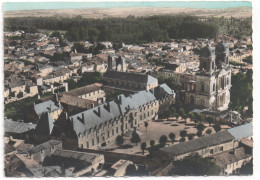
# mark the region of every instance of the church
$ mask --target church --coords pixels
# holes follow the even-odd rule
[[[222,111],[227,109],[230,101],[231,76],[231,69],[229,65],[228,55],[229,51],[228,44],[222,42],[213,47],[208,45],[201,50],[200,57],[200,63],[199,70],[193,74],[185,73],[178,76],[185,87],[185,91],[184,100],[186,104],[191,104],[202,108],[206,108],[211,111]]]

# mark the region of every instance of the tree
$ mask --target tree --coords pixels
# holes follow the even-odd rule
[[[219,124],[215,124],[213,127],[216,132],[219,132],[221,130],[221,126]]]
[[[180,136],[185,138],[187,135],[187,131],[186,130],[182,130],[181,132],[180,130]]]
[[[120,135],[118,135],[116,139],[116,143],[120,148],[121,146],[124,142],[124,138]]]
[[[78,86],[77,82],[76,82],[72,79],[67,79],[69,80],[64,81],[68,83],[68,89],[71,90],[78,88]]]
[[[166,146],[165,145],[167,141],[167,136],[163,135],[162,135],[159,140],[159,142],[162,146]]]
[[[194,121],[195,123],[196,126],[196,122],[193,120],[195,120],[195,114],[192,112],[191,111],[188,115],[188,117],[192,120],[190,121]]]
[[[177,160],[174,164],[174,168],[170,171],[169,175],[175,175],[188,176],[186,175],[193,176],[203,176],[207,175],[208,176],[219,175],[221,171],[220,167],[215,164],[216,163],[207,158],[203,158],[199,155],[191,155],[179,160]]]
[[[209,126],[211,126],[212,122],[213,124],[214,118],[215,117],[209,116],[206,118],[208,123],[209,123]]]
[[[197,131],[197,136],[200,137],[202,136],[202,131]]]
[[[176,107],[170,106],[169,111],[170,111],[170,115],[173,116],[174,116],[177,112],[175,108]]]
[[[146,128],[146,132],[147,132],[147,128],[149,124],[148,124],[147,120],[145,123],[144,121],[144,124]]]
[[[141,142],[141,140],[139,136],[136,132],[137,131],[133,131],[132,135],[131,142],[136,144],[137,146],[137,143]]]
[[[211,134],[212,132],[212,130],[211,129],[207,129],[206,132],[207,134]]]
[[[150,140],[150,145],[152,148],[155,144],[155,141],[154,140]]]
[[[188,140],[192,140],[193,138],[193,134],[188,134]]]
[[[198,113],[197,116],[198,121],[201,122],[204,120],[204,115],[200,113]]]
[[[239,175],[252,175],[253,173],[253,159],[252,159],[248,162],[243,164],[239,170],[237,171],[239,171]]]
[[[203,123],[199,123],[197,126],[197,130],[199,131],[203,131],[205,128],[204,124]]]
[[[185,126],[187,123],[187,117],[189,117],[185,114],[182,115],[182,116],[185,122]]]
[[[185,110],[182,108],[180,108],[179,111],[179,115],[181,116],[185,115]]]
[[[144,155],[144,151],[146,148],[146,142],[142,142],[141,144],[141,148],[143,152],[143,156]]]
[[[185,139],[187,138],[183,137],[178,141],[181,142],[185,142],[187,140]]]
[[[169,136],[169,137],[172,141],[172,145],[175,139],[175,134],[174,133],[170,133]]]

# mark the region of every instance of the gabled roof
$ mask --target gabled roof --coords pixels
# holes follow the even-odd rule
[[[43,150],[53,147],[51,146],[56,146],[62,143],[61,141],[55,140],[51,140],[49,141],[48,141],[44,143],[38,145],[34,147],[32,147],[24,151],[20,152],[20,154],[34,154],[41,151],[42,150]]]
[[[132,73],[124,72],[111,71],[107,71],[107,72],[103,74],[103,77],[111,78],[115,79],[119,79],[128,81],[141,83],[145,83],[149,85],[149,84],[158,83],[158,80],[155,78],[149,75],[145,74]]]
[[[13,121],[9,119],[5,119],[4,122],[4,131],[8,133],[23,133],[36,128],[36,124],[34,124],[19,122]]]
[[[226,151],[219,154],[213,155],[212,158],[214,158],[216,165],[221,166],[219,167],[224,168],[228,165],[232,163],[237,162],[240,160],[245,159],[251,156],[252,156],[252,154],[248,154],[246,153],[244,148],[242,147],[234,149],[234,151]]]
[[[144,90],[137,93],[133,95],[126,97],[123,94],[118,96],[118,100],[116,101],[111,101],[107,103],[98,106],[69,117],[69,118],[73,123],[73,128],[77,135],[85,133],[85,132],[110,120],[114,121],[114,119],[125,113],[129,108],[132,109],[139,109],[139,107],[146,104],[156,100],[155,96],[149,91]]]
[[[79,88],[72,90],[69,91],[64,93],[64,94],[74,96],[79,96],[93,92],[100,90],[101,90],[100,86],[99,86],[96,84],[92,84],[90,85],[89,85]]]
[[[184,154],[189,153],[209,147],[224,143],[228,142],[233,140],[234,138],[227,130],[223,131],[208,135],[192,140],[167,147],[162,148],[161,151],[169,153],[176,156]]]
[[[159,87],[163,89],[166,93],[171,95],[174,94],[174,90],[171,89],[168,85],[164,83],[164,84],[159,85]]]
[[[34,109],[36,113],[39,117],[45,112],[50,112],[57,111],[57,110],[61,108],[57,106],[56,106],[54,102],[50,100],[48,101],[47,101],[37,104],[34,105]]]
[[[79,160],[87,162],[92,163],[99,154],[91,153],[82,152],[67,150],[62,149],[58,149],[51,155],[54,156],[59,156],[65,158],[70,158]]]
[[[44,112],[41,116],[37,125],[36,132],[37,130],[37,133],[46,135],[50,135],[52,132],[54,124],[54,121],[50,115],[49,112]]]
[[[228,130],[229,133],[233,136],[235,140],[238,140],[242,138],[247,138],[252,136],[253,134],[253,129],[252,122],[242,125],[229,129]]]

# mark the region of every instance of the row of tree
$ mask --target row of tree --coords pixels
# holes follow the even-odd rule
[[[241,113],[242,113],[245,107],[248,107],[247,114],[252,117],[253,113],[253,80],[252,78],[253,72],[252,70],[248,70],[245,72],[242,71],[237,74],[232,74],[231,80],[232,84],[231,90],[230,93],[230,101],[229,108],[233,110],[235,110]]]
[[[219,33],[224,33],[233,36],[241,37],[245,35],[252,35],[252,18],[239,19],[235,18],[228,19],[223,17],[219,18],[211,17],[202,22],[197,16],[177,15],[174,16],[170,15],[157,15],[159,16],[143,17],[139,17],[129,16],[125,18],[115,18],[117,17],[110,18],[96,19],[76,17],[74,18],[39,17],[6,18],[4,20],[4,27],[5,31],[9,30],[13,31],[22,29],[28,32],[35,32],[39,29],[45,29],[47,28],[53,30],[67,30],[66,38],[71,41],[87,40],[92,42],[101,41],[124,42],[124,43],[139,44],[155,41],[167,41],[171,38],[213,38]]]

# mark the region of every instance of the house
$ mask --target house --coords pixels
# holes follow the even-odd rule
[[[20,122],[18,121],[14,121],[10,119],[5,119],[4,122],[4,135],[5,137],[9,137],[12,136],[13,138],[24,139],[25,139],[32,134],[32,131],[36,128],[36,124]]]
[[[227,151],[214,155],[210,158],[213,162],[221,168],[221,174],[223,175],[227,175],[236,174],[238,169],[242,167],[242,165],[243,165],[248,162],[252,159],[252,154],[248,154],[245,150],[244,147],[240,147],[238,148],[237,148]]]
[[[53,153],[48,157],[45,158],[43,162],[43,166],[61,166],[66,170],[71,169],[71,176],[76,177],[78,177],[84,175],[90,175],[93,173],[95,173],[101,169],[105,161],[104,160],[104,155],[95,153],[91,153],[74,151],[61,149],[56,149],[54,153]]]
[[[60,103],[61,102],[55,102],[51,100],[47,100],[49,101],[41,102],[37,104],[34,103],[33,110],[33,112],[31,112],[32,116],[31,116],[33,121],[36,122],[42,117],[43,114],[45,117],[47,112],[49,118],[49,115],[54,121],[57,120],[63,109],[63,108]],[[33,115],[34,113],[34,117]]]
[[[149,90],[158,86],[158,80],[155,78],[149,75],[145,74],[141,74],[124,72],[111,71],[107,71],[107,72],[103,74],[102,80],[104,81],[104,86],[111,87],[109,88],[122,89],[135,91],[142,90]]]
[[[26,165],[26,160],[32,160],[38,163],[42,163],[45,157],[49,156],[53,153],[54,153],[56,149],[61,149],[62,147],[62,142],[60,141],[55,140],[51,140],[46,142],[30,148],[25,150],[18,153],[18,158],[22,158],[20,159],[25,162]]]
[[[226,151],[236,148],[239,146],[239,142],[241,138],[247,138],[251,136],[252,136],[252,123],[248,123],[237,127],[222,131],[212,134],[203,136],[196,139],[170,146],[162,148],[160,152],[168,154],[172,159],[176,160],[181,159],[187,156],[192,153],[196,153],[202,156],[203,157],[207,157]]]

